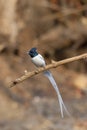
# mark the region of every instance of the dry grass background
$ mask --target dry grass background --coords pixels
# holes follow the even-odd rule
[[[52,60],[60,60],[81,54],[87,52],[87,1],[85,0],[50,0],[7,0],[1,0],[0,3],[0,89],[0,129],[5,130],[11,130],[9,129],[18,130],[24,130],[45,129],[49,130],[54,129],[54,130],[58,129],[65,130],[79,130],[77,129],[86,130],[87,128],[87,116],[86,112],[87,108],[87,59],[83,60],[74,62],[51,70],[54,76],[62,94],[65,103],[68,109],[72,115],[72,118],[65,116],[65,118],[61,119],[56,95],[51,85],[47,79],[41,74],[40,74],[29,79],[15,87],[9,90],[7,87],[10,81],[15,79],[23,75],[25,70],[32,71],[34,67],[26,53],[30,48],[36,46],[38,50],[45,58],[48,64]]]

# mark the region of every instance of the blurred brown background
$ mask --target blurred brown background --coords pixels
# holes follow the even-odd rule
[[[49,63],[53,60],[60,60],[82,54],[87,52],[87,0],[0,0],[0,89],[0,129],[3,130],[39,130],[43,129],[52,130],[52,129],[57,130],[87,130],[87,59],[82,60],[71,63],[51,70],[53,74],[58,85],[65,103],[68,109],[72,116],[68,118],[66,114],[63,120],[61,117],[59,107],[56,94],[48,80],[41,74],[30,78],[18,85],[13,88],[8,89],[9,83],[13,80],[23,75],[25,70],[30,71],[35,69],[34,65],[31,63],[30,58],[27,54],[28,50],[33,47],[37,47],[39,52],[45,57],[47,63]]]

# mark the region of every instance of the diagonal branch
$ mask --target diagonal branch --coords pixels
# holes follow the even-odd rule
[[[64,59],[66,60],[56,61],[58,62],[54,61],[50,64],[45,66],[45,67],[38,68],[38,69],[31,72],[27,72],[22,76],[19,78],[18,78],[10,83],[9,88],[13,87],[18,84],[22,82],[28,78],[38,74],[44,71],[52,68],[56,68],[58,66],[63,65],[67,63],[68,63],[82,59],[83,59],[87,58],[87,53],[84,54],[70,58]]]

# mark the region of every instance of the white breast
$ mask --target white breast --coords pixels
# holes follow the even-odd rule
[[[43,57],[39,54],[38,55],[34,57],[31,59],[34,64],[38,67],[42,67],[45,66],[45,61]]]

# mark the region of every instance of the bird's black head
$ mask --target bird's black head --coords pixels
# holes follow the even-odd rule
[[[28,51],[28,56],[29,54],[32,58],[38,55],[38,54],[36,50],[38,50],[36,48],[32,48],[32,49]]]

